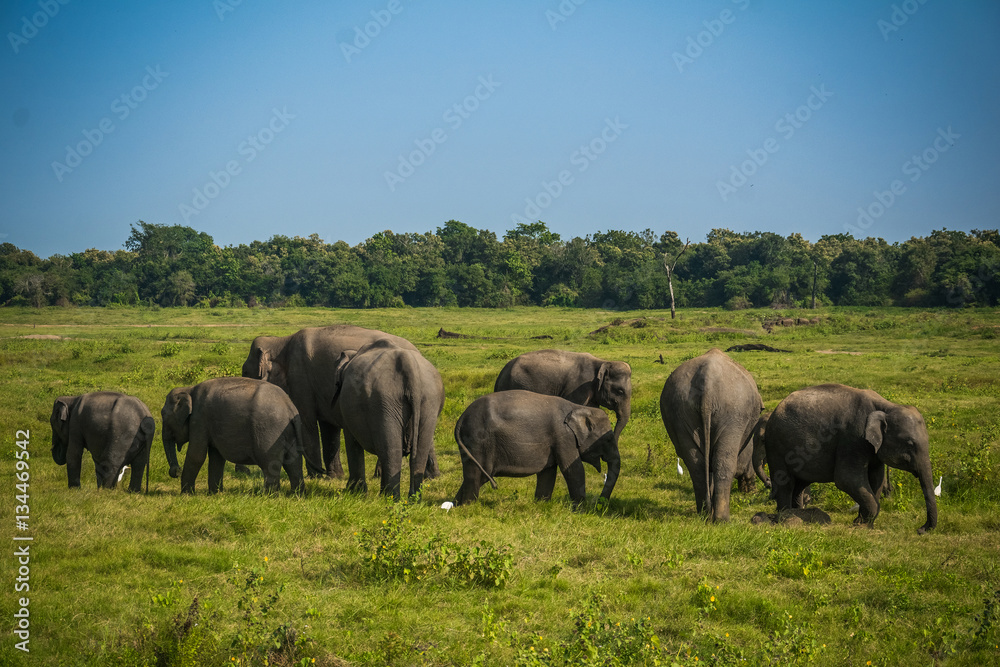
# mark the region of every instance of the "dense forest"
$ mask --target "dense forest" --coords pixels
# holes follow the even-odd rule
[[[0,304],[37,306],[52,305],[268,306],[309,305],[356,308],[410,306],[506,307],[518,304],[635,309],[670,308],[667,265],[674,266],[672,280],[677,306],[773,307],[810,307],[814,305],[996,306],[1000,300],[1000,237],[997,230],[935,231],[926,237],[890,244],[879,238],[854,239],[850,234],[826,235],[813,244],[797,233],[786,237],[767,232],[736,233],[726,229],[712,229],[704,242],[687,244],[674,233],[611,231],[563,240],[543,223],[521,224],[498,239],[495,233],[450,220],[433,232],[400,234],[384,231],[353,247],[342,241],[327,243],[314,234],[306,238],[280,236],[246,245],[219,247],[209,235],[186,226],[137,223],[120,251],[92,250],[42,259],[9,243],[0,244]]]

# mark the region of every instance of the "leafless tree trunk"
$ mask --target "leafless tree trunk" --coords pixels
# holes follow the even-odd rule
[[[818,262],[814,261],[814,276],[812,290],[812,297],[811,308],[814,309],[816,308],[816,292],[818,273]]]
[[[670,298],[671,319],[675,319],[676,315],[674,291],[672,285],[672,275],[677,262],[684,253],[689,245],[690,242],[688,238],[683,247],[678,254],[674,257],[672,263],[665,252],[663,260],[665,268],[667,273]]]

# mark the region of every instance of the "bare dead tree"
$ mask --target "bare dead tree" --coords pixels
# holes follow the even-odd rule
[[[672,262],[669,260],[668,255],[664,252],[663,262],[667,273],[670,301],[671,319],[675,319],[676,315],[674,291],[672,285],[672,275],[677,262],[689,246],[690,242],[688,238],[678,254],[673,258]]]

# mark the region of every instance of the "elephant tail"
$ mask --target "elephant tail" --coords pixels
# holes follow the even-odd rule
[[[710,392],[706,386],[702,394],[701,403],[701,414],[703,431],[704,459],[706,490],[706,512],[711,519],[714,506],[713,499],[714,491],[712,483],[711,468],[711,405]]]
[[[463,421],[463,417],[460,417],[456,425],[454,434],[457,443],[464,456],[473,461],[486,477],[493,489],[497,489],[498,486],[493,477],[485,470],[480,462],[471,453],[462,440],[460,432]]]

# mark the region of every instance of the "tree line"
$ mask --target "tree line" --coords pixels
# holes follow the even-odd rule
[[[384,230],[354,247],[342,241],[327,243],[314,234],[307,238],[276,235],[267,240],[220,248],[209,235],[186,226],[135,223],[123,249],[112,251],[94,249],[42,259],[9,243],[0,244],[0,304],[37,306],[106,305],[215,306],[319,306],[361,308],[415,306],[504,307],[526,305],[628,309],[670,308],[669,264],[677,307],[808,307],[832,305],[950,307],[999,305],[1000,297],[1000,235],[997,230],[936,231],[892,245],[879,238],[856,239],[849,234],[825,235],[813,244],[797,233],[786,237],[768,232],[737,233],[726,229],[711,229],[705,241],[687,244],[673,230],[662,233],[611,230],[565,240],[541,222],[519,224],[502,237],[451,219],[433,232],[400,234]]]

